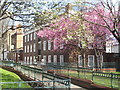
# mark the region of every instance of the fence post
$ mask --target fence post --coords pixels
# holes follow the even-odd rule
[[[68,78],[70,76],[69,73],[69,65],[68,68]]]
[[[80,77],[80,71],[77,67],[78,77],[79,79]]]
[[[35,74],[36,72],[34,70],[34,81],[35,79]]]
[[[112,83],[113,79],[113,73],[111,73],[111,87],[113,87]]]
[[[83,71],[84,71],[84,77],[86,80],[86,73],[85,69],[86,71],[85,67]]]
[[[55,80],[53,80],[53,90],[55,90]]]
[[[30,78],[30,68],[28,68],[28,75]]]
[[[19,81],[18,87],[20,88],[21,87],[21,83]]]
[[[118,78],[118,88],[120,88],[120,78]]]
[[[42,82],[44,78],[44,72],[42,70]]]
[[[70,88],[71,82],[71,78],[69,78],[69,86],[68,90],[72,89]]]
[[[94,76],[94,71],[92,71],[92,82],[93,84]]]

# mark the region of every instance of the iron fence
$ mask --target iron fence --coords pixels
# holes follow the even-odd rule
[[[76,68],[75,63],[71,65],[67,63],[62,64],[58,63],[57,64],[57,65],[53,63],[48,63],[50,64],[47,64],[45,68],[47,69],[45,70],[53,70],[55,74],[56,73],[62,74],[72,77],[72,76],[75,77],[85,79],[90,80],[94,83],[100,84],[101,85],[108,86],[114,88],[120,88],[120,74],[109,73],[105,73],[96,71],[94,71],[94,68],[85,68],[77,67]],[[24,73],[30,77],[34,78],[35,79],[40,80],[36,78],[38,72],[39,73],[41,74],[40,78],[41,76],[41,80],[45,80],[43,79],[46,78],[52,80],[58,79],[59,80],[66,80],[60,77],[58,77],[53,74],[47,73],[42,70],[43,69],[34,68],[36,67],[31,67],[23,65],[16,63],[18,64],[11,62],[11,63],[9,62],[8,64],[6,61],[4,65],[11,66],[15,65],[14,66],[14,68],[20,71],[24,71],[22,72]],[[32,71],[33,73],[30,72]],[[73,66],[75,67],[72,67]]]
[[[57,76],[54,74],[49,73],[41,69],[33,67],[26,66],[24,65],[19,64],[21,63],[17,63],[6,61],[5,62],[1,62],[0,64],[6,66],[12,67],[16,70],[20,71],[24,74],[33,79],[40,82],[43,82],[45,86],[44,88],[45,88],[49,87],[46,85],[54,85],[48,88],[54,88],[52,87],[57,88],[64,88],[64,87],[68,88],[66,87],[70,88],[71,80],[69,79],[58,76]],[[9,84],[13,82],[11,82],[1,82],[0,84],[6,84],[4,83]],[[23,83],[28,83],[26,82],[15,82],[18,83],[18,88],[20,84]],[[62,85],[62,86],[59,85],[63,84]],[[40,87],[38,88],[43,88],[41,87]]]
[[[67,75],[67,76],[80,78],[90,80],[94,83],[101,85],[106,86],[113,88],[120,88],[120,74],[111,73],[107,73],[99,71],[94,71],[94,68],[88,68],[74,67],[70,66],[72,65],[68,65],[66,64],[65,66],[65,64],[61,66],[58,64],[59,65],[55,65],[52,63],[47,65],[48,69],[50,66],[54,71],[55,72],[61,74]]]

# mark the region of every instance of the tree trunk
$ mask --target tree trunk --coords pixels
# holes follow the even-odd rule
[[[120,56],[120,38],[117,38],[118,42],[118,50],[119,48],[118,53],[119,58]]]
[[[84,68],[86,68],[86,62],[85,53],[85,51],[83,55],[84,63]]]
[[[120,42],[118,46],[119,50],[118,52],[119,54],[119,58],[120,56]]]

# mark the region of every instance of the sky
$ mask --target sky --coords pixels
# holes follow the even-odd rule
[[[20,1],[26,1],[39,2],[47,2],[45,3],[50,2],[57,2],[61,1],[65,3],[73,3],[77,1],[84,1],[82,0],[19,0]],[[97,0],[85,0],[88,1],[93,2],[97,2]],[[112,0],[115,5],[115,2],[120,1],[118,0]],[[45,9],[47,10],[47,7],[45,5],[44,8]],[[115,6],[118,8],[118,5]],[[13,1],[17,1],[17,0],[13,0]],[[105,1],[107,0],[105,0],[103,0]],[[111,0],[108,0],[109,1]],[[18,23],[19,23],[19,22],[18,21]]]

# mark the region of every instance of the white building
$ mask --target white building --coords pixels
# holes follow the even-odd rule
[[[111,38],[107,41],[106,42],[106,53],[119,53],[119,44],[117,40],[112,36],[109,37]]]

